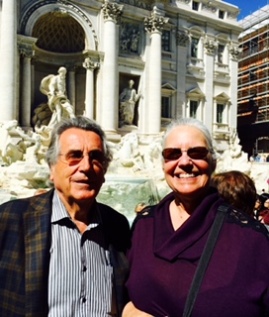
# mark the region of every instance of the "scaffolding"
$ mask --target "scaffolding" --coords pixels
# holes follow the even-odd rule
[[[269,4],[256,11],[241,21],[240,20],[240,25],[245,30],[240,34],[239,39],[240,46],[242,53],[239,61],[238,74],[238,118],[250,115],[255,114],[254,120],[252,123],[253,126],[260,123],[264,123],[268,122],[268,129],[269,127]]]

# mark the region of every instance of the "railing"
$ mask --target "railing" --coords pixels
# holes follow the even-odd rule
[[[257,114],[256,121],[257,122],[269,121],[269,106],[265,106],[267,107],[260,107]]]

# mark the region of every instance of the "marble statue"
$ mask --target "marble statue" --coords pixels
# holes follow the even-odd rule
[[[134,123],[135,107],[136,102],[140,99],[140,94],[137,94],[136,89],[132,86],[134,86],[134,82],[131,78],[128,83],[128,87],[124,88],[120,95],[120,126],[127,124],[127,125],[131,125]]]
[[[65,67],[60,67],[58,70],[58,75],[51,74],[43,78],[40,85],[40,91],[47,96],[48,100],[48,105],[52,113],[52,115],[49,124],[51,126],[60,121],[62,117],[74,117],[74,110],[67,97],[66,90],[66,75],[67,71]]]
[[[235,129],[230,132],[229,145],[229,146],[218,158],[218,162],[216,170],[216,172],[224,172],[230,170],[238,170],[245,173],[249,175],[250,173],[251,165],[249,161],[248,160],[248,154],[242,151],[242,147],[240,144],[240,140],[237,133]]]
[[[163,178],[161,153],[162,147],[162,133],[155,136],[142,136],[132,131],[121,137],[120,142],[110,141],[114,157],[107,172],[105,185],[99,196],[102,202],[108,202],[113,207],[124,213],[130,212],[130,220],[134,212],[134,206],[140,201],[145,201],[151,197],[162,197],[170,190]],[[43,125],[39,127],[36,126],[34,131],[25,131],[19,127],[16,120],[0,123],[0,195],[0,203],[15,198],[31,196],[39,189],[49,188],[49,169],[44,158],[51,138],[51,127]],[[247,173],[255,182],[258,192],[268,188],[267,181],[269,177],[269,163],[248,162],[247,154],[243,152],[236,131],[231,131],[229,146],[217,159],[217,172],[235,169]]]

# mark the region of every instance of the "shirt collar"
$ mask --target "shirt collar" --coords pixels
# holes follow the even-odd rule
[[[60,198],[58,193],[55,189],[54,192],[52,202],[52,210],[51,223],[55,223],[60,221],[64,219],[68,219],[72,220],[63,203]],[[97,226],[102,223],[101,218],[100,212],[98,206],[98,205],[95,201],[91,209],[90,214],[90,221],[89,228],[92,228]]]

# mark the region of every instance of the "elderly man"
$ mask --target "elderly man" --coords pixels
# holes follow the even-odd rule
[[[84,317],[120,316],[125,299],[124,286],[127,263],[125,259],[125,253],[129,245],[130,233],[127,219],[111,208],[96,201],[96,197],[105,179],[105,174],[112,156],[103,131],[95,122],[82,116],[62,121],[53,128],[51,143],[47,153],[47,161],[50,167],[50,178],[55,188],[43,194],[28,198],[11,201],[0,206],[0,316],[55,317]]]

